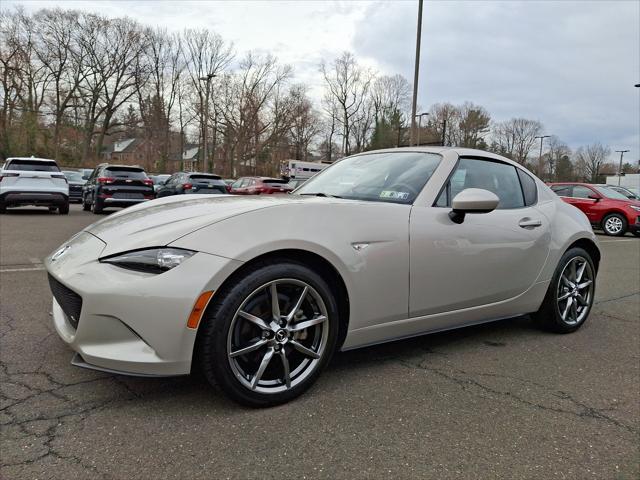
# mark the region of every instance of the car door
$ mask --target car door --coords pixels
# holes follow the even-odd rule
[[[573,185],[571,200],[568,202],[579,209],[584,212],[588,219],[593,223],[598,222],[596,207],[601,195],[589,187],[582,185]]]
[[[160,185],[157,191],[157,197],[159,198],[172,195],[174,194],[175,182],[176,178],[178,174],[174,174],[166,180],[164,184]]]
[[[410,288],[409,309],[410,317],[418,317],[466,309],[471,310],[513,298],[523,293],[535,283],[545,263],[549,249],[550,235],[549,221],[535,206],[537,195],[535,180],[527,173],[510,164],[487,158],[461,157],[433,206],[413,206],[410,221]],[[462,223],[454,223],[450,218],[451,202],[455,195],[467,188],[482,188],[494,193],[501,199],[497,209],[489,213],[467,214]],[[454,326],[462,320],[469,321],[470,315],[453,315],[440,325],[431,325],[425,320],[424,330]],[[528,312],[508,312],[513,315]]]

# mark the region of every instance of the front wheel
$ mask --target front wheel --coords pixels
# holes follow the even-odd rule
[[[562,257],[557,267],[541,307],[533,316],[537,323],[549,330],[559,333],[569,333],[578,329],[587,319],[593,304],[595,294],[596,272],[593,262],[587,251],[576,247],[568,250]]]
[[[66,203],[58,207],[58,211],[60,215],[61,214],[65,215],[69,213],[69,202],[67,201]]]
[[[622,236],[626,233],[627,227],[627,223],[626,219],[621,215],[616,213],[612,213],[606,216],[605,216],[602,222],[602,227],[606,235],[613,236]]]
[[[91,206],[87,201],[87,199],[85,195],[83,195],[82,200],[82,207],[83,211],[90,211]]]
[[[94,199],[91,205],[91,209],[92,213],[97,214],[98,214],[102,213],[103,209],[104,208],[102,203],[99,198],[94,198]]]
[[[284,403],[300,395],[314,383],[336,349],[339,321],[336,300],[324,279],[305,265],[284,260],[262,264],[236,279],[233,284],[216,294],[198,333],[197,352],[199,363],[202,371],[211,384],[220,386],[223,391],[237,402],[254,407],[264,407]]]

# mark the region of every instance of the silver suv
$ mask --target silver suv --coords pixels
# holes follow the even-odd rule
[[[0,213],[4,213],[8,207],[28,205],[47,206],[52,210],[57,209],[60,214],[69,214],[69,190],[68,181],[54,160],[23,157],[13,157],[7,159],[0,172]]]

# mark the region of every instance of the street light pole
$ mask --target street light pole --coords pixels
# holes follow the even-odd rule
[[[212,78],[215,78],[216,74],[206,74],[208,75],[198,78],[202,81],[206,81],[205,93],[204,118],[202,127],[203,145],[203,171],[209,170],[208,159],[208,144],[207,140],[208,128],[207,129],[209,110],[209,101],[210,83]]]
[[[417,97],[419,74],[420,48],[421,42],[422,13],[423,7],[423,0],[418,0],[418,17],[417,26],[416,47],[416,51],[414,71],[413,93],[412,102],[411,130],[410,139],[410,145],[414,144],[415,137],[416,123],[415,121],[417,105]]]
[[[420,137],[421,123],[421,119],[423,116],[427,116],[430,114],[428,113],[424,112],[417,115],[418,119],[417,139],[416,145],[419,146],[420,146]]]
[[[549,135],[544,135],[540,136],[533,137],[536,139],[540,139],[539,161],[538,164],[538,175],[541,180],[543,180],[544,165],[542,159],[542,154],[543,142],[544,138],[548,138],[551,136]]]
[[[626,153],[630,151],[628,150],[620,150],[615,152],[620,153],[620,157],[618,175],[618,186],[620,186],[621,182],[622,171],[623,157],[624,153]]]

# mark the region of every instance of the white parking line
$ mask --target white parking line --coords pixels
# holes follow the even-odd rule
[[[43,271],[45,270],[44,266],[33,266],[35,267],[19,268],[8,268],[0,269],[0,273],[24,272],[33,271]]]
[[[37,265],[42,264],[42,261],[39,259],[35,257],[32,257],[28,259],[32,264]]]
[[[601,243],[613,243],[632,242],[638,242],[638,240],[632,239],[622,239],[620,240],[602,240],[598,242]]]

